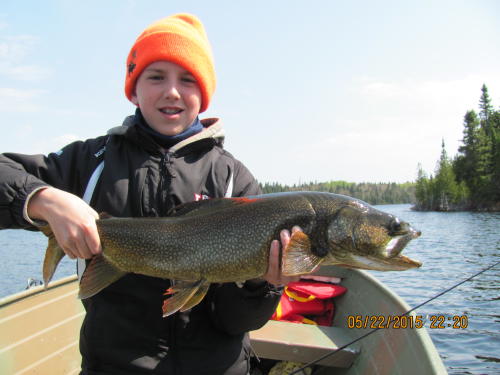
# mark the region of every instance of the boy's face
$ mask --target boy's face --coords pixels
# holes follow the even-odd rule
[[[134,92],[132,96],[132,102],[139,107],[146,121],[150,127],[162,134],[171,136],[179,134],[189,127],[193,123],[199,112],[201,104],[201,93],[195,78],[190,73],[180,66],[174,63],[166,61],[157,61],[146,67],[137,80]]]

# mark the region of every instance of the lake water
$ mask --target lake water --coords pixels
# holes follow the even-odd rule
[[[412,212],[409,205],[389,205],[377,207],[396,215],[422,231],[422,237],[411,242],[405,251],[408,256],[423,261],[423,268],[402,272],[371,272],[397,293],[412,307],[417,305],[490,265],[500,261],[500,213],[456,213]],[[450,374],[500,374],[500,264],[415,311],[417,315],[430,316],[466,316],[468,324],[464,329],[445,328],[428,330]],[[24,231],[5,230],[0,232],[0,253],[2,257],[0,264],[0,297],[24,290],[28,278],[41,279],[41,265],[47,241],[42,234]],[[65,258],[56,273],[55,279],[74,274],[75,263]],[[430,328],[428,320],[425,327]]]

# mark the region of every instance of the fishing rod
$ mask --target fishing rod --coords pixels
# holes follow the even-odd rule
[[[491,269],[500,264],[500,261],[499,261],[485,268],[469,277],[450,287],[430,298],[400,315],[402,317],[407,315],[430,302],[449,292],[457,287],[487,271]],[[361,340],[377,331],[383,328],[379,326],[364,334],[350,342],[338,348],[332,352],[326,354],[322,356],[317,359],[306,364],[302,367],[288,374],[293,375],[301,373],[305,374],[304,370],[331,356],[353,344]]]

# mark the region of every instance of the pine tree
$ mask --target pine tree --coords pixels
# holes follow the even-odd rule
[[[462,144],[458,150],[460,154],[455,160],[454,167],[458,182],[459,181],[464,181],[468,187],[470,191],[477,191],[480,185],[478,171],[479,150],[478,137],[480,122],[479,118],[474,110],[468,110],[464,117],[464,126]]]
[[[492,200],[495,202],[500,202],[500,111],[498,111],[493,113],[490,119],[491,123],[492,137],[492,169],[493,171],[491,180],[491,184]]]
[[[493,107],[491,103],[491,100],[489,96],[487,87],[484,83],[480,91],[482,92],[479,103],[480,113],[479,111],[479,116],[481,120],[481,125],[484,126],[484,124],[488,123],[488,121],[490,117],[493,112]]]
[[[444,139],[442,140],[441,151],[441,156],[436,168],[434,184],[435,200],[436,204],[434,208],[440,211],[448,211],[454,204],[458,204],[458,187],[452,165],[446,151]]]
[[[476,189],[478,201],[489,201],[491,193],[491,184],[493,176],[493,142],[492,135],[487,135],[485,128],[481,127],[478,132],[476,169],[477,179]]]
[[[416,188],[417,202],[425,209],[445,209],[451,203],[461,208],[479,209],[500,207],[500,111],[495,111],[491,103],[487,87],[483,84],[479,104],[479,115],[473,110],[468,110],[464,117],[464,126],[462,144],[459,148],[459,153],[452,161],[448,158],[443,141],[441,155],[436,168],[435,177],[431,176],[427,179],[423,171],[419,170]]]
[[[495,168],[496,148],[496,134],[494,122],[495,112],[493,109],[486,85],[483,84],[481,89],[482,93],[480,99],[479,105],[480,109],[480,127],[478,133],[478,163],[477,165],[480,182],[479,191],[483,200],[487,202],[494,200],[495,191],[494,187],[494,183],[496,171]]]
[[[429,187],[429,180],[427,176],[420,163],[418,165],[417,178],[415,192],[416,203],[417,209],[422,210],[427,210],[431,209],[430,204],[430,195],[431,193]]]

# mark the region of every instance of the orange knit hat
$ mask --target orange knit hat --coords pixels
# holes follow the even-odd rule
[[[125,82],[125,94],[130,101],[138,78],[147,66],[156,61],[164,60],[172,62],[181,66],[192,74],[197,81],[201,92],[202,98],[200,112],[206,111],[215,89],[216,79],[210,44],[201,21],[195,16],[188,14],[175,14],[155,22],[145,29],[135,42],[130,51],[127,60],[127,70]]]

